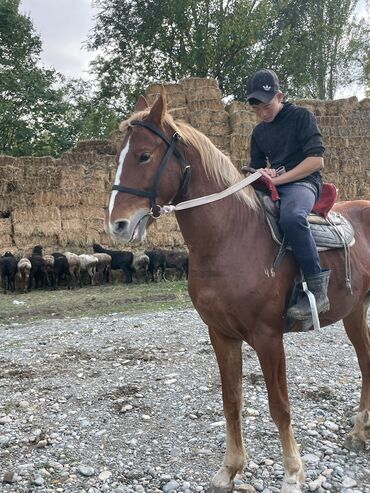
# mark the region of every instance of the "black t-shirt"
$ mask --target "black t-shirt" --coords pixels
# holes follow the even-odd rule
[[[306,158],[310,156],[323,156],[325,149],[320,131],[314,114],[306,108],[285,102],[282,108],[273,121],[269,123],[261,122],[253,129],[251,140],[251,161],[250,166],[256,169],[266,167],[269,163],[273,169],[282,166],[288,171],[294,168]],[[320,191],[322,183],[321,173],[318,171],[298,181],[312,183]]]

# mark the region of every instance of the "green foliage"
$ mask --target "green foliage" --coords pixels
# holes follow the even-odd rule
[[[155,81],[175,82],[186,76],[215,77],[224,93],[242,99],[244,95],[244,82],[257,68],[268,67],[275,69],[282,78],[286,92],[290,95],[305,97],[332,98],[339,87],[355,82],[362,82],[366,76],[366,61],[369,51],[368,23],[355,21],[352,13],[359,0],[232,0],[138,0],[95,0],[99,10],[95,27],[89,42],[90,49],[99,49],[100,55],[93,64],[93,71],[100,82],[100,94],[122,111],[131,109],[133,102],[148,84]]]
[[[99,49],[101,54],[93,64],[93,70],[100,82],[101,96],[114,101],[119,108],[127,109],[148,84],[154,81],[175,81],[185,77],[214,77],[218,79],[221,89],[227,92],[236,87],[235,78],[240,82],[248,69],[256,67],[250,62],[249,49],[257,43],[259,34],[267,29],[271,6],[261,2],[246,0],[239,1],[193,0],[178,1],[170,0],[141,0],[133,2],[129,0],[98,0],[96,4],[100,7],[94,32],[89,45],[91,49]]]
[[[18,12],[19,0],[0,0],[0,153],[17,156],[26,155],[48,155],[57,156],[74,145],[79,139],[100,138],[107,138],[117,125],[117,113],[94,96],[91,84],[80,81],[66,81],[54,70],[43,68],[40,64],[41,42],[39,36],[35,34],[31,20]]]

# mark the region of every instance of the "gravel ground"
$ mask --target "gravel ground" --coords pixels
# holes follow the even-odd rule
[[[211,478],[221,464],[225,445],[224,422],[218,371],[206,328],[193,309],[130,316],[119,314],[90,318],[51,320],[25,325],[0,326],[1,343],[0,355],[0,492],[128,493],[157,492],[199,492],[206,490]],[[347,340],[340,323],[313,333],[285,335],[290,393],[295,431],[308,470],[304,491],[355,493],[370,493],[369,449],[359,453],[349,452],[343,447],[344,437],[349,430],[359,402],[360,375],[354,350]],[[262,491],[268,493],[279,491],[282,479],[281,451],[277,432],[268,412],[266,392],[255,352],[244,345],[244,423],[245,441],[249,456],[243,476],[236,481],[235,489],[244,492]]]

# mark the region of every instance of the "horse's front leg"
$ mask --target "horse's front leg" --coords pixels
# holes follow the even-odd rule
[[[255,349],[257,353],[265,379],[268,394],[269,406],[271,415],[278,429],[283,453],[283,462],[285,474],[281,493],[301,493],[301,484],[305,478],[303,463],[300,456],[291,424],[290,404],[287,390],[285,354],[284,349],[282,335],[275,336],[270,333],[264,337],[262,329],[255,341]]]
[[[242,416],[243,397],[242,392],[242,350],[241,352],[242,341],[233,339],[223,336],[213,329],[209,327],[210,338],[216,355],[221,377],[224,412],[226,420],[226,450],[222,466],[213,478],[210,487],[209,492],[216,493],[227,493],[232,491],[233,487],[233,479],[237,473],[243,470],[246,455],[243,443],[241,422]]]

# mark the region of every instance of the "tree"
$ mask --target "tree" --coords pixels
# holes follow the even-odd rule
[[[40,39],[34,32],[32,24],[29,18],[18,13],[19,0],[0,0],[0,43],[1,47],[0,56],[0,152],[16,155],[33,153],[35,141],[41,136],[47,126],[55,124],[53,112],[50,111],[58,99],[58,92],[52,88],[55,78],[54,71],[38,67],[41,45]]]
[[[271,7],[270,3],[253,0],[185,0],[181,2],[174,0],[96,0],[99,11],[95,28],[88,45],[92,49],[97,49],[102,53],[93,64],[93,71],[99,80],[102,97],[115,101],[119,105],[125,105],[125,96],[130,104],[145,87],[153,81],[176,81],[184,77],[192,76],[217,78],[221,89],[227,92],[236,86],[233,76],[237,75],[240,83],[240,72],[244,72],[254,64],[249,63],[248,52],[257,43],[259,34],[267,28]]]
[[[275,69],[282,78],[288,94],[309,97],[332,98],[337,88],[351,81],[363,79],[365,67],[360,61],[363,53],[368,53],[368,39],[365,22],[360,23],[355,20],[353,13],[358,0],[229,0],[136,0],[95,0],[99,10],[95,27],[88,44],[91,49],[98,49],[102,53],[95,61],[92,68],[100,83],[101,96],[121,108],[129,106],[149,83],[156,81],[174,82],[187,76],[215,77],[224,93],[242,99],[245,94],[245,81],[257,68],[268,67]]]
[[[354,14],[358,0],[323,0],[319,2],[312,0],[279,0],[275,2],[277,15],[275,20],[267,34],[267,41],[270,47],[267,59],[270,59],[286,84],[288,93],[302,97],[325,99],[333,99],[337,90],[352,83],[363,83],[366,78],[365,62],[366,56],[369,52],[369,25],[365,20],[359,21]]]
[[[54,70],[42,67],[40,63],[40,55],[42,47],[40,38],[35,33],[31,20],[26,16],[19,13],[19,0],[0,0],[0,153],[17,156],[24,155],[48,155],[57,156],[74,145],[80,139],[108,137],[117,124],[118,117],[115,111],[96,97],[92,84],[81,80],[68,81]]]

